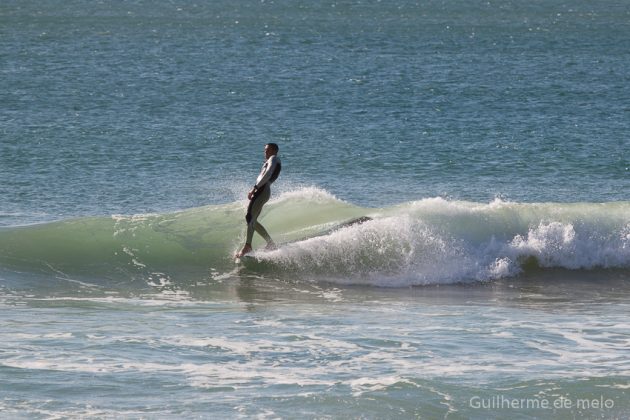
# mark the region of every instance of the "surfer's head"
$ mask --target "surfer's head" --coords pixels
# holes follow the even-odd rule
[[[265,156],[267,159],[272,156],[276,155],[279,151],[279,146],[275,143],[267,143],[265,146]]]

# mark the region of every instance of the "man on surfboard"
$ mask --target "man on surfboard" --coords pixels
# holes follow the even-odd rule
[[[270,186],[277,178],[281,170],[281,162],[277,155],[279,151],[278,145],[274,143],[267,143],[264,148],[265,160],[255,184],[248,194],[249,203],[246,216],[247,228],[247,233],[246,242],[243,248],[235,255],[238,258],[252,251],[251,245],[254,231],[261,235],[267,242],[267,249],[274,249],[275,245],[265,228],[257,221],[263,206],[269,200],[271,193]]]

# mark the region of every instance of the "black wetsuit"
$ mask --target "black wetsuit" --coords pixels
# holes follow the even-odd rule
[[[249,203],[246,216],[247,226],[247,234],[246,243],[251,245],[254,231],[258,232],[268,243],[272,241],[265,228],[257,221],[263,206],[269,199],[271,195],[270,185],[277,179],[281,170],[281,163],[279,158],[274,155],[264,162],[254,188],[254,193]]]

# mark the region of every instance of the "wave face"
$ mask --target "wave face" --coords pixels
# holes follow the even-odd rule
[[[580,269],[610,268],[630,270],[630,202],[561,204],[555,203],[532,204],[497,201],[487,204],[431,198],[378,209],[357,207],[316,188],[304,188],[283,194],[266,205],[261,220],[279,243],[286,243],[273,251],[256,251],[256,261],[247,263],[244,269],[266,275],[303,279],[384,286],[402,286],[489,280],[517,275],[530,267]],[[0,229],[0,264],[4,269],[45,273],[107,277],[130,275],[151,279],[193,268],[218,273],[234,270],[233,254],[243,242],[245,201],[230,204],[201,207],[174,213],[162,214],[84,218],[31,226]],[[372,217],[368,222],[330,231],[337,224],[361,216]],[[256,236],[253,247],[263,245]]]

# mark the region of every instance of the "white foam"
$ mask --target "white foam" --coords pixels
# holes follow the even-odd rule
[[[609,232],[602,231],[590,226],[581,226],[578,231],[575,225],[571,223],[551,222],[542,222],[537,226],[529,229],[527,236],[516,235],[505,251],[517,258],[531,256],[536,257],[539,264],[545,267],[560,267],[572,269],[601,267],[605,268],[630,266],[630,251],[625,240],[623,232],[619,235],[619,239]]]
[[[315,335],[307,324],[286,325],[275,319],[262,319],[250,324],[240,324],[231,336],[199,336],[195,334],[164,335],[161,330],[152,336],[116,335],[93,335],[87,338],[95,344],[93,353],[86,353],[84,347],[73,350],[68,346],[51,346],[50,341],[78,339],[69,333],[47,335],[37,334],[15,336],[10,332],[0,336],[8,344],[2,357],[2,365],[16,368],[114,375],[122,373],[158,374],[172,376],[179,382],[184,381],[195,387],[207,389],[226,388],[251,390],[274,385],[319,386],[346,386],[356,395],[385,390],[397,384],[415,386],[419,373],[424,378],[455,378],[482,374],[486,377],[512,375],[551,378],[571,378],[608,376],[613,368],[617,376],[630,375],[630,365],[624,356],[627,351],[627,322],[602,324],[584,317],[579,320],[557,318],[552,322],[534,317],[524,321],[513,321],[491,322],[492,328],[488,334],[481,334],[483,327],[458,326],[427,313],[416,312],[408,314],[433,318],[433,322],[416,322],[392,331],[390,325],[375,323],[367,326],[330,324],[319,327]],[[114,342],[116,349],[127,343],[147,346],[158,353],[147,358],[144,352],[134,354],[104,351]],[[477,338],[473,344],[493,351],[480,351],[476,347],[469,352],[458,351],[467,344],[467,333],[474,333]],[[188,354],[193,347],[201,359],[186,359],[168,356],[174,354]],[[500,351],[516,347],[527,350],[518,352]],[[542,335],[530,334],[529,330],[546,332]],[[424,342],[425,336],[439,341]],[[459,314],[463,323],[467,314]],[[173,346],[182,350],[171,352]]]
[[[416,383],[397,375],[390,376],[368,377],[357,378],[348,382],[353,391],[353,396],[359,396],[367,392],[371,392],[383,390],[393,385],[402,383],[411,385],[417,387]]]
[[[183,290],[163,290],[158,293],[134,298],[130,298],[118,296],[96,297],[52,297],[40,298],[34,297],[28,299],[34,301],[67,302],[65,301],[86,302],[107,305],[117,305],[134,307],[139,306],[151,307],[155,306],[172,307],[211,307],[224,304],[231,301],[222,301],[218,300],[210,301],[205,301],[191,300],[189,291]]]
[[[261,258],[291,272],[297,272],[315,279],[323,279],[339,283],[368,284],[383,286],[401,286],[497,279],[516,275],[522,271],[522,264],[533,257],[542,267],[557,267],[570,269],[613,268],[630,268],[630,215],[613,208],[609,211],[594,205],[519,204],[496,200],[489,204],[461,202],[451,202],[441,198],[432,198],[409,203],[373,213],[374,220],[342,229],[325,236],[317,237],[286,245],[275,251],[261,253]]]
[[[278,198],[272,201],[279,202],[293,200],[291,201],[298,200],[318,203],[319,202],[329,202],[333,201],[340,202],[342,201],[329,192],[316,186],[309,186],[307,187],[302,187],[281,192]]]

